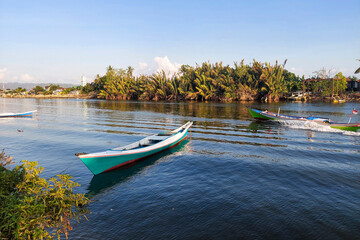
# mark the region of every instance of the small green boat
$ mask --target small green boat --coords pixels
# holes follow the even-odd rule
[[[259,120],[268,120],[277,121],[282,120],[286,121],[291,120],[304,121],[308,121],[315,122],[322,125],[330,126],[331,128],[343,130],[348,131],[358,131],[360,128],[360,123],[340,123],[332,122],[329,118],[317,117],[311,117],[313,116],[306,117],[302,117],[287,115],[267,111],[263,111],[255,109],[248,108],[249,111],[252,117]]]
[[[109,171],[158,153],[165,150],[175,146],[185,139],[186,139],[189,128],[192,126],[193,122],[188,122],[179,128],[172,131],[167,131],[156,134],[145,138],[141,140],[131,144],[121,147],[116,148],[101,152],[86,154],[76,154],[89,169],[94,175]]]
[[[357,132],[360,128],[360,123],[338,123],[330,122],[329,124],[331,128],[338,129],[342,130],[349,131]]]

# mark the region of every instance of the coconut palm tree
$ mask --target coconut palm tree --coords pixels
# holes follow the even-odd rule
[[[276,64],[273,66],[270,65],[270,63],[266,63],[266,67],[263,70],[262,74],[260,78],[263,83],[264,83],[266,87],[261,90],[266,91],[267,96],[270,103],[272,100],[278,101],[280,95],[286,92],[286,86],[284,83],[283,68],[281,64],[280,66],[276,60]]]
[[[168,97],[168,100],[173,100],[171,99],[178,100],[180,93],[180,80],[177,76],[173,76],[168,82],[167,80],[167,86],[169,90],[170,94]]]
[[[152,75],[149,80],[144,82],[143,94],[141,95],[141,99],[146,100],[156,100],[154,101],[162,100],[166,99],[167,95],[167,80],[166,75],[164,70],[162,70],[162,71]]]
[[[200,98],[201,101],[208,100],[214,100],[216,96],[216,91],[212,83],[212,79],[208,77],[203,73],[199,74],[198,72],[197,77],[194,82],[196,86],[197,92],[194,93],[197,98]]]
[[[134,68],[130,66],[128,66],[127,71],[127,75],[131,77],[133,77],[133,74]]]
[[[121,77],[116,83],[117,89],[116,95],[117,93],[117,99],[120,100],[130,100],[135,99],[135,96],[137,96],[137,91],[135,83],[135,79],[129,76],[125,76]]]

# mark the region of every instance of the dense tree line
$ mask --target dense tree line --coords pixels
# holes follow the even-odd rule
[[[277,62],[273,65],[269,63],[262,63],[254,60],[251,64],[244,64],[244,60],[239,63],[234,62],[234,66],[224,65],[221,62],[213,64],[206,62],[194,67],[187,65],[182,65],[178,73],[169,78],[164,71],[149,75],[134,76],[132,66],[125,69],[115,69],[109,66],[105,75],[101,76],[98,75],[94,81],[82,88],[82,92],[86,93],[93,92],[97,93],[99,98],[114,100],[184,100],[207,101],[231,101],[248,100],[265,99],[270,102],[280,100],[278,99],[288,92],[301,89],[301,78],[283,68],[286,62],[282,65]]]
[[[109,65],[104,76],[97,76],[95,80],[81,89],[83,93],[88,93],[93,92],[99,98],[114,100],[172,100],[217,101],[237,101],[264,100],[269,102],[276,101],[291,92],[306,90],[311,92],[316,95],[325,96],[331,96],[334,91],[334,95],[344,93],[347,87],[346,77],[343,76],[341,72],[337,73],[334,77],[330,77],[330,70],[328,71],[324,68],[315,72],[313,77],[316,81],[308,82],[291,72],[287,71],[284,67],[286,63],[280,64],[276,61],[273,65],[269,63],[262,63],[255,60],[249,64],[244,64],[244,59],[239,63],[234,62],[234,66],[223,65],[222,62],[213,64],[206,62],[196,66],[182,65],[178,72],[170,77],[163,71],[150,75],[146,75],[134,76],[132,66],[125,69],[115,69]]]

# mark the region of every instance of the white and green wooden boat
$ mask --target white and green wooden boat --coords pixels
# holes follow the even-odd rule
[[[120,167],[136,161],[155,154],[175,146],[185,139],[186,139],[188,131],[191,126],[194,122],[188,122],[176,130],[170,131],[161,132],[157,134],[149,136],[141,140],[131,144],[125,146],[119,147],[101,152],[86,154],[76,154],[89,169],[94,175],[113,170]]]
[[[290,120],[309,121],[318,122],[322,122],[326,123],[331,121],[330,120],[329,118],[317,117],[310,116],[306,117],[300,117],[296,116],[286,115],[283,114],[270,112],[266,110],[264,111],[259,110],[255,109],[248,108],[249,111],[252,117],[259,120]]]
[[[322,125],[330,126],[331,128],[338,129],[346,131],[352,131],[357,132],[360,128],[360,123],[350,123],[350,119],[348,123],[340,123],[332,122],[329,118],[317,117],[310,116],[306,117],[302,117],[296,116],[286,115],[278,113],[275,113],[267,111],[263,111],[255,109],[248,108],[249,111],[252,117],[259,120],[270,120],[275,121],[282,120],[286,121],[291,120],[304,121],[308,121],[315,122]]]

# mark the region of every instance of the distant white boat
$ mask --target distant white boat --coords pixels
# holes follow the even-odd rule
[[[21,113],[0,113],[0,118],[13,117],[29,117],[33,115],[33,114],[37,112],[37,110],[32,110],[34,111],[30,111]]]

